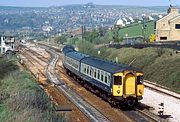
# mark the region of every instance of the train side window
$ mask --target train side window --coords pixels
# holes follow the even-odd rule
[[[97,79],[100,79],[100,70],[98,70],[97,77]]]
[[[94,78],[96,78],[96,74],[97,70],[95,68],[94,70]]]
[[[86,73],[86,64],[84,67],[84,73]]]
[[[76,60],[76,69],[79,69],[79,64]]]
[[[108,75],[108,83],[112,82],[111,81],[111,75]]]
[[[120,76],[114,76],[114,85],[122,85],[122,77]]]
[[[83,74],[84,67],[83,63],[82,65],[81,63],[81,71]]]
[[[87,66],[87,74],[89,74],[89,66]]]
[[[105,82],[104,81],[104,71],[101,71],[101,81]]]
[[[108,83],[108,77],[106,76],[108,76],[106,72],[105,75],[105,83]]]
[[[91,71],[91,75],[93,78],[94,72],[94,68],[92,66]]]
[[[90,67],[90,76],[92,76],[93,69],[94,68]]]

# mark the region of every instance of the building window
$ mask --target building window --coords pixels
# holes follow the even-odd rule
[[[160,40],[167,40],[167,37],[160,37]]]
[[[154,22],[154,29],[156,29],[156,22]]]
[[[180,29],[180,24],[175,24],[175,29]]]

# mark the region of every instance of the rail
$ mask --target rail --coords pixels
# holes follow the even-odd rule
[[[177,92],[173,91],[168,88],[155,83],[151,82],[147,80],[145,80],[144,83],[145,87],[147,87],[153,90],[157,91],[161,93],[163,93],[169,96],[173,97],[177,99],[180,99],[180,94]]]
[[[110,120],[106,117],[99,111],[94,107],[88,103],[80,96],[75,92],[72,90],[66,85],[65,84],[62,80],[58,79],[56,74],[54,70],[55,68],[55,66],[59,58],[59,54],[58,56],[53,50],[46,48],[46,49],[52,56],[52,57],[47,68],[46,69],[47,78],[53,83],[56,84],[57,88],[62,91],[65,96],[81,110],[89,119],[91,121],[99,122],[100,121],[105,122],[109,122]]]
[[[141,110],[142,109],[135,108],[134,110],[128,111],[123,112],[128,115],[131,118],[136,121],[143,120],[141,121],[147,122],[151,121],[154,122],[158,122],[162,120],[161,118],[145,109]],[[79,95],[71,90],[72,91],[67,91],[69,90],[65,84],[64,83],[64,82],[56,78],[55,78],[54,82],[57,86],[58,84],[59,89],[64,92],[65,95],[72,101],[73,101],[73,103],[78,101],[78,103],[74,103],[78,105],[78,104],[84,105],[83,104],[85,103],[82,104],[81,101],[82,99],[82,102],[84,102],[83,97],[81,100],[75,98],[71,98],[71,96],[79,96]],[[48,52],[51,53],[53,52],[54,54],[56,50],[55,51],[53,47],[52,49],[49,45],[48,47],[45,45],[43,45],[43,48],[49,48],[47,49],[52,50]],[[52,65],[55,65],[53,66],[54,68],[56,63],[54,62],[53,62]],[[97,113],[93,112],[94,110],[90,113],[93,113],[97,115]],[[93,115],[90,114],[90,116],[88,116],[88,118]],[[80,107],[80,110],[82,106],[79,106],[78,108]],[[84,113],[88,111],[84,110],[86,111],[82,113]],[[91,119],[89,120],[93,120],[95,118]],[[102,120],[100,121],[104,121],[106,120]],[[57,56],[59,56],[58,53]],[[52,67],[51,69],[53,69]],[[89,108],[88,106],[87,108]]]

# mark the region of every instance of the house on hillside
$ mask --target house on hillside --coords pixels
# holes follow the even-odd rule
[[[180,16],[178,12],[178,8],[174,7],[175,6],[170,6],[170,8],[168,10],[168,14],[157,21],[156,22],[156,41],[179,41],[180,39]]]

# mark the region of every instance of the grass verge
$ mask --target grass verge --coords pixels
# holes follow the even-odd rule
[[[0,73],[0,121],[5,122],[13,121],[14,122],[42,122],[57,121],[59,122],[64,120],[63,116],[60,117],[60,116],[56,114],[51,103],[49,99],[42,89],[40,88],[35,80],[28,71],[21,71],[19,70],[17,64],[16,66],[17,61],[15,60],[7,60],[2,58],[1,60],[0,58],[0,68],[1,66]]]

